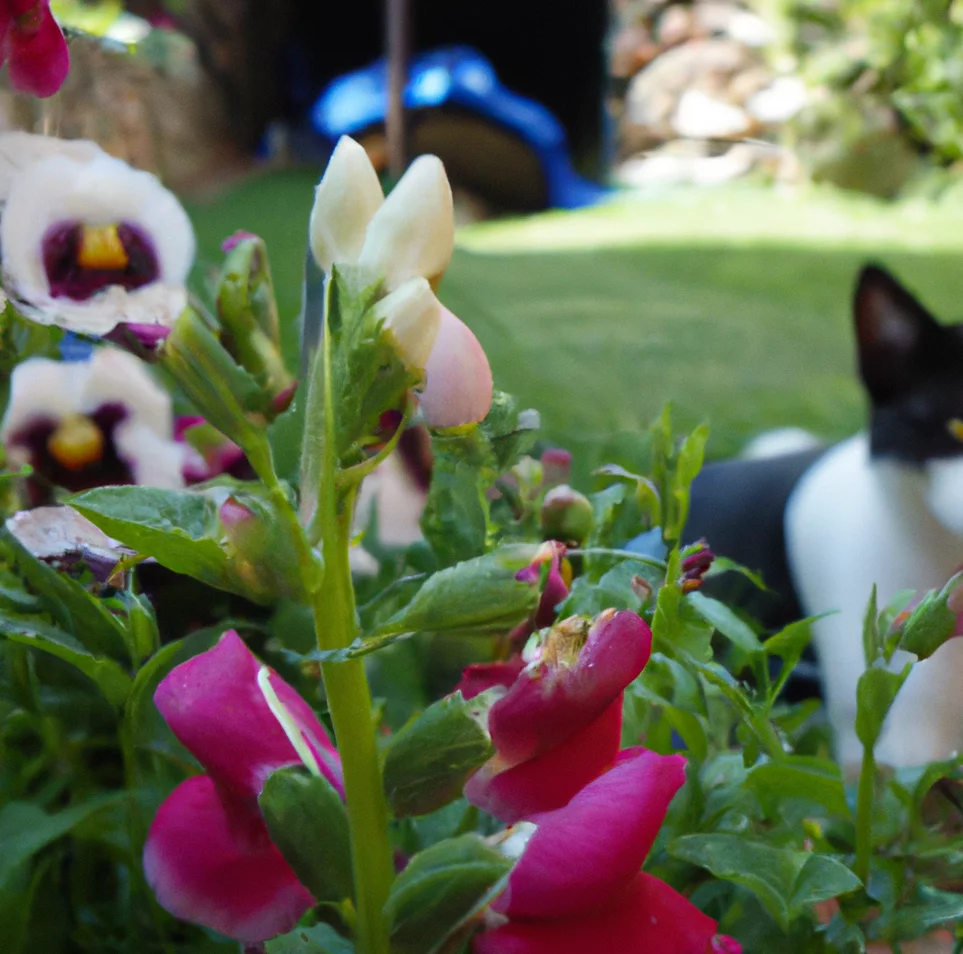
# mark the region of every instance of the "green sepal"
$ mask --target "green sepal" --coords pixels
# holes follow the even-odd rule
[[[251,374],[239,365],[218,339],[217,334],[197,312],[188,308],[178,318],[161,351],[161,363],[173,376],[179,386],[207,421],[249,453],[267,440],[263,434],[270,402]]]
[[[260,238],[251,237],[240,240],[228,253],[218,282],[217,311],[223,329],[222,342],[228,351],[282,411],[290,401],[295,382],[285,365],[280,349],[278,314],[265,244]]]
[[[512,862],[472,833],[440,842],[417,854],[395,881],[385,907],[385,916],[389,925],[392,954],[427,954],[436,950],[449,935],[480,910],[512,866]]]
[[[385,754],[384,785],[389,805],[396,816],[422,815],[435,811],[459,797],[468,777],[490,758],[494,751],[487,728],[487,710],[504,692],[499,690],[488,690],[467,701],[459,691],[434,703],[393,736]]]
[[[960,575],[955,575],[941,590],[927,593],[914,609],[902,627],[898,643],[898,648],[914,654],[921,660],[928,658],[955,634],[957,626],[957,614],[948,605],[949,599],[961,581]]]
[[[353,897],[353,887],[349,832],[347,814],[342,798],[326,778],[312,775],[298,766],[277,770],[269,776],[258,799],[259,806],[273,841],[300,880],[318,902],[337,902]]]

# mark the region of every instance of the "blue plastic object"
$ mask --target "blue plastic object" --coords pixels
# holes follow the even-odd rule
[[[606,189],[579,176],[571,167],[565,133],[560,123],[548,109],[534,101],[513,93],[501,84],[491,63],[473,48],[457,46],[438,49],[422,55],[411,61],[404,99],[406,109],[422,109],[453,104],[480,114],[501,125],[526,143],[538,157],[546,179],[549,206],[569,209],[594,204],[608,194]],[[311,110],[311,126],[333,143],[342,135],[354,135],[373,125],[384,122],[387,104],[387,66],[383,59],[365,68],[342,76],[329,83]]]
[[[77,362],[89,360],[94,346],[89,339],[80,337],[68,331],[59,343],[61,359],[66,362]]]

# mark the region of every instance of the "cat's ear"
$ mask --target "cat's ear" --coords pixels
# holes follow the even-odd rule
[[[858,278],[854,296],[854,315],[860,375],[874,403],[885,403],[897,397],[913,385],[919,370],[919,359],[929,338],[940,330],[939,322],[889,273],[878,266],[870,265],[863,268]]]

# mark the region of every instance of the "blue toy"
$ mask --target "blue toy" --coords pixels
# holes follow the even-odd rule
[[[537,156],[546,180],[549,207],[572,209],[593,204],[607,195],[607,190],[579,176],[571,167],[565,133],[555,116],[541,104],[513,93],[501,84],[490,62],[473,49],[466,47],[446,47],[416,57],[410,64],[408,84],[404,92],[404,106],[410,110],[456,105],[492,120],[523,141]],[[365,68],[342,76],[330,83],[315,103],[310,116],[312,128],[333,143],[342,135],[355,135],[385,120],[388,96],[386,61],[380,60]]]

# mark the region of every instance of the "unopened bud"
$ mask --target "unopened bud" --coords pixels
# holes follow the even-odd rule
[[[385,277],[385,286],[390,292],[411,278],[420,276],[432,281],[438,280],[451,260],[454,241],[454,222],[452,192],[442,163],[436,156],[424,155],[415,160],[384,202],[371,218],[357,264]]]
[[[708,547],[704,541],[700,541],[692,551],[681,561],[681,585],[683,593],[689,593],[701,588],[705,576],[715,559],[715,555]]]
[[[541,515],[542,528],[546,536],[560,541],[581,543],[588,537],[594,525],[594,514],[591,502],[582,494],[566,484],[562,484],[550,490],[544,497]]]
[[[375,315],[384,322],[383,329],[387,332],[398,355],[408,369],[423,373],[438,334],[441,317],[441,306],[426,279],[419,277],[410,280],[378,301],[374,308]]]
[[[309,225],[310,246],[316,262],[325,273],[330,274],[333,263],[356,263],[365,242],[366,229],[384,200],[382,190],[376,173],[363,147],[349,137],[341,136],[321,180],[317,187]]]

